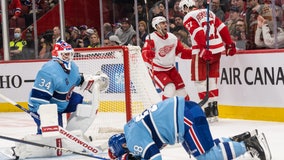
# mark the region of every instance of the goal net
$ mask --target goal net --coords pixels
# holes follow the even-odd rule
[[[99,71],[101,71],[109,76],[110,83],[108,89],[98,95],[95,95],[98,101],[98,113],[95,122],[96,124],[94,129],[99,133],[106,135],[106,133],[113,132],[123,132],[123,125],[134,116],[140,113],[145,109],[161,100],[161,99],[154,86],[141,56],[141,48],[136,46],[116,46],[114,47],[88,48],[82,49],[76,49],[74,58],[76,63],[79,67],[80,72],[84,74],[94,74]],[[84,93],[84,99],[91,99],[91,93]],[[102,137],[100,135],[96,137]]]

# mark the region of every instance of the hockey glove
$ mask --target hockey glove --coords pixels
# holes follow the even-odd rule
[[[152,60],[155,56],[155,52],[152,50],[145,50],[144,52],[146,56],[149,60]]]
[[[236,48],[235,43],[230,43],[232,44],[226,44],[225,49],[226,47],[226,56],[229,56],[227,55],[232,56],[236,54]]]
[[[199,57],[206,61],[208,61],[209,59],[209,62],[212,58],[212,52],[211,51],[204,48],[202,49],[201,49],[199,53]]]

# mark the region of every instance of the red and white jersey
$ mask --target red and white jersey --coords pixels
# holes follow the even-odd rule
[[[182,41],[179,41],[175,35],[169,32],[163,37],[158,34],[154,32],[150,34],[150,40],[148,35],[146,38],[146,40],[144,45],[142,49],[143,54],[143,50],[147,50],[152,49],[155,53],[155,57],[151,60],[145,61],[147,66],[151,69],[158,71],[167,71],[171,69],[175,66],[175,57],[178,56],[184,59],[190,59],[191,57],[191,50],[189,49],[184,48],[184,47],[181,42]]]
[[[207,28],[207,10],[205,9],[197,9],[192,11],[185,15],[183,22],[184,26],[186,27],[190,34],[192,43],[192,54],[198,54],[202,48],[206,48],[207,40],[206,32]],[[209,40],[209,50],[214,54],[222,52],[225,50],[224,44],[222,43],[231,44],[232,42],[228,29],[226,25],[218,18],[216,16],[213,12],[209,11],[209,32],[208,36]]]

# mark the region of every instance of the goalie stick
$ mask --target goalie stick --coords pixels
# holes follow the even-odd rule
[[[208,101],[209,97],[209,68],[210,70],[209,60],[207,60],[206,63],[206,94],[204,98],[198,103],[201,107]],[[209,16],[209,10],[210,0],[207,0],[207,23],[206,38],[206,49],[208,52],[209,48],[209,35],[210,31]]]
[[[91,152],[92,153],[97,154],[103,151],[102,147],[96,147],[89,144],[80,138],[74,135],[60,126],[58,126],[59,133],[69,140],[77,144],[78,144],[83,147],[87,150]],[[39,116],[30,111],[13,101],[7,97],[0,93],[0,98],[1,98],[6,101],[17,107],[23,111],[31,115],[32,117],[37,119],[40,120]]]
[[[102,157],[96,156],[92,154],[86,154],[88,153],[74,151],[64,148],[52,146],[44,144],[28,141],[14,138],[0,135],[0,138],[3,139],[16,142],[22,143],[35,146],[47,148],[51,149],[60,150],[62,151],[71,153],[84,156],[98,159],[105,160],[109,160],[109,159]]]

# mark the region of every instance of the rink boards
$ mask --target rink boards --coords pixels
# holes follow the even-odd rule
[[[284,50],[260,50],[256,51],[244,51],[232,57],[222,56],[221,60],[219,86],[219,105],[220,117],[225,118],[250,119],[255,120],[280,121],[284,123],[284,98],[282,98],[284,86],[284,69],[283,64],[284,54]],[[37,72],[46,61],[18,61],[17,63],[11,62],[0,63],[0,91],[1,93],[17,102],[21,105],[27,106],[28,95],[32,87],[34,78]],[[185,82],[187,91],[189,92],[191,99],[198,102],[199,101],[194,83],[190,79],[190,65],[191,61],[177,59],[177,66]],[[0,111],[3,112],[19,111],[19,110],[6,102],[0,99]],[[122,100],[119,104],[122,112],[125,104]],[[104,103],[112,103],[112,100],[101,101],[102,107]],[[102,95],[102,97],[108,97],[112,95]]]

